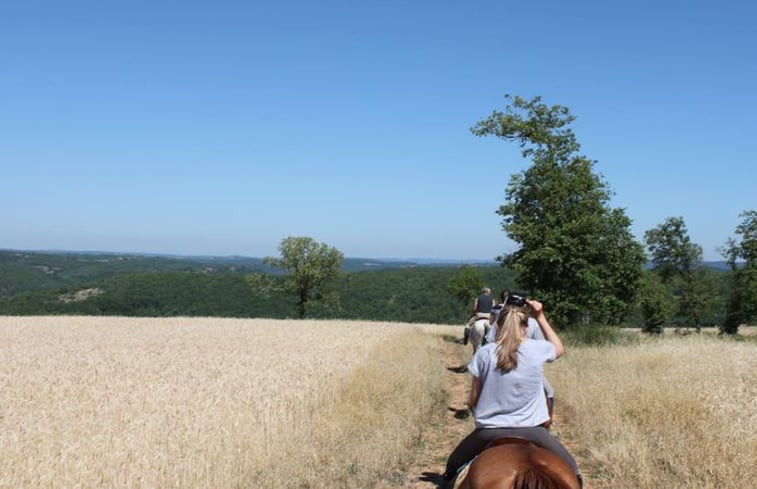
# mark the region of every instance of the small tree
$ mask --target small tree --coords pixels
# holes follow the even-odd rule
[[[702,257],[702,251],[701,246],[691,242],[683,217],[669,217],[661,224],[645,232],[645,240],[655,270],[666,285],[670,285],[675,277],[686,277],[692,274],[695,268],[699,267]]]
[[[287,237],[279,244],[280,258],[266,257],[262,260],[265,264],[284,270],[287,274],[285,278],[285,290],[295,294],[297,298],[296,309],[299,317],[304,318],[308,308],[314,301],[335,300],[335,297],[323,295],[321,287],[325,283],[339,275],[344,255],[338,250],[323,243],[319,243],[309,237]]]
[[[640,293],[640,306],[644,324],[642,328],[644,332],[655,334],[661,334],[663,331],[663,327],[670,319],[672,308],[670,296],[667,288],[661,281],[658,275],[651,272],[645,272]]]
[[[690,275],[687,282],[678,287],[681,293],[679,300],[679,315],[690,324],[694,324],[699,329],[702,324],[712,324],[713,318],[717,316],[722,316],[723,306],[723,300],[717,293],[719,285],[717,274],[711,269],[701,264]]]
[[[736,334],[740,324],[748,322],[757,315],[757,211],[749,210],[739,214],[744,220],[737,226],[736,233],[741,238],[738,242],[732,238],[727,241],[724,254],[731,268],[732,284],[731,294],[728,301],[725,320],[721,328],[722,332],[728,334]]]
[[[712,300],[714,284],[712,273],[702,267],[702,248],[690,240],[683,217],[669,217],[661,224],[645,232],[646,247],[650,253],[654,271],[658,274],[662,283],[668,288],[671,297],[675,304],[675,310],[678,322],[686,326],[693,325],[699,330],[701,326],[701,318],[714,304]]]
[[[462,306],[462,308],[466,311],[464,319],[468,318],[470,307],[475,297],[477,297],[484,285],[484,282],[478,270],[470,265],[466,264],[461,267],[459,272],[455,276],[449,280],[447,287],[448,292],[456,298]]]

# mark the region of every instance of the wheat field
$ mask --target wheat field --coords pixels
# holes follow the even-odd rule
[[[369,487],[378,480],[396,478],[417,439],[423,418],[441,401],[442,377],[440,339],[416,326],[383,323],[190,318],[153,319],[86,317],[0,317],[0,488],[118,488]]]
[[[430,414],[446,410],[442,336],[459,334],[460,327],[341,321],[292,321],[202,318],[0,317],[0,488],[340,488],[405,487],[407,468]],[[557,391],[557,408],[564,421],[557,431],[582,460],[592,489],[685,488],[757,488],[757,343],[727,341],[705,334],[644,340],[637,344],[596,348],[570,347],[568,355],[548,367],[548,375]]]
[[[548,367],[548,375],[556,390],[557,409],[566,415],[565,430],[588,464],[584,469],[598,481],[590,486],[617,489],[676,488],[720,489],[757,488],[757,343],[728,341],[707,334],[646,340],[637,345],[596,348],[570,347],[567,356]]]

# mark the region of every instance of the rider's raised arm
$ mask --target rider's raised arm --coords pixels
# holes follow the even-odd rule
[[[527,302],[531,308],[546,340],[553,344],[555,348],[555,359],[561,357],[565,352],[564,347],[559,337],[550,324],[544,312],[542,304],[538,301],[529,299]]]

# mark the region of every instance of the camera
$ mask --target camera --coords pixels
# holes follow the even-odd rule
[[[505,301],[505,306],[525,307],[527,298],[525,294],[519,293],[510,293],[507,297]]]

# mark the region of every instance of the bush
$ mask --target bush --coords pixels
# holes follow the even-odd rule
[[[664,325],[670,320],[673,310],[669,292],[666,287],[655,273],[647,271],[643,276],[642,285],[640,293],[640,305],[643,321],[642,331],[652,334],[662,334]]]
[[[565,344],[579,346],[602,346],[634,343],[638,341],[638,337],[626,334],[619,327],[603,325],[590,324],[588,325],[578,325],[571,328],[560,333]]]

